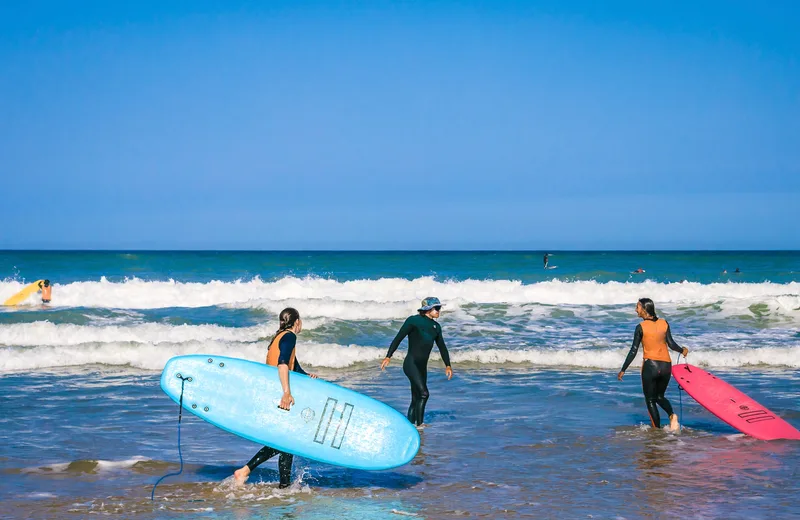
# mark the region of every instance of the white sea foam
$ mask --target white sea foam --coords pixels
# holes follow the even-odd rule
[[[606,368],[618,368],[626,352],[622,345],[630,340],[627,330],[623,339],[620,330],[595,330],[582,324],[586,320],[618,320],[621,307],[645,295],[656,299],[660,309],[706,320],[711,316],[756,318],[765,313],[791,323],[800,319],[800,283],[776,284],[616,283],[550,281],[526,285],[515,281],[484,281],[440,282],[428,277],[413,280],[387,279],[344,282],[315,278],[284,278],[271,283],[262,281],[190,283],[131,280],[117,284],[104,280],[54,286],[54,301],[57,305],[141,309],[177,306],[220,306],[265,309],[270,317],[289,304],[302,310],[306,330],[344,320],[359,325],[368,320],[386,321],[401,319],[415,312],[419,298],[433,293],[448,303],[443,319],[455,347],[451,351],[454,362],[487,365],[520,364]],[[144,315],[135,310],[123,310],[110,317],[96,317],[88,325],[56,324],[44,321],[0,325],[0,371],[100,364],[159,370],[170,357],[181,354],[212,353],[261,361],[265,352],[262,338],[271,336],[276,326],[272,317],[266,324],[239,328],[214,325],[182,325],[143,322]],[[800,363],[795,328],[791,327],[707,332],[678,340],[693,349],[691,361],[712,366],[772,365],[797,368]],[[385,353],[385,347],[345,346],[337,333],[330,329],[330,344],[302,342],[301,359],[311,366],[338,368],[379,360]],[[0,297],[16,292],[23,284],[0,281]],[[548,344],[547,349],[525,344],[529,337]],[[583,322],[576,324],[559,318],[570,312]],[[458,346],[469,339],[468,348]]]
[[[583,349],[567,350],[526,349],[520,350],[491,349],[469,349],[455,352],[451,356],[454,363],[503,364],[530,364],[540,366],[565,366],[610,369],[620,369],[627,353],[627,349],[602,350],[587,350]],[[688,359],[693,365],[713,367],[774,366],[800,368],[800,347],[766,347],[753,349],[704,350],[693,351]],[[632,366],[641,366],[641,357],[639,357]]]
[[[276,326],[261,325],[250,327],[224,327],[216,325],[173,325],[158,323],[143,323],[126,326],[113,325],[105,326],[62,324],[56,324],[46,321],[29,323],[20,323],[0,326],[0,346],[70,346],[97,343],[145,343],[155,345],[163,343],[179,343],[210,341],[251,342],[274,334]]]
[[[97,460],[97,467],[98,471],[109,471],[129,468],[140,462],[152,460],[142,456],[134,456],[133,458],[129,459],[115,461],[105,460]]]
[[[34,370],[46,368],[95,364],[128,366],[148,370],[161,370],[168,359],[176,355],[199,354],[223,355],[262,362],[265,354],[263,343],[191,342],[176,344],[160,344],[110,343],[67,346],[0,347],[0,372]],[[481,365],[492,366],[529,365],[553,367],[574,367],[608,369],[619,369],[627,353],[628,348],[498,348],[478,346],[451,350],[451,358],[454,365]],[[756,348],[699,349],[691,351],[689,361],[700,366],[721,367],[766,366],[800,368],[800,345]],[[338,368],[377,363],[386,353],[386,347],[328,344],[300,342],[298,346],[298,358],[302,360],[304,366]],[[403,359],[403,351],[395,353],[395,365]],[[436,366],[440,357],[434,352],[431,363]],[[641,364],[640,356],[633,366]]]
[[[233,357],[263,362],[265,354],[265,345],[261,343],[246,343],[215,341],[192,342],[174,344],[165,344],[107,343],[61,346],[13,347],[0,347],[0,372],[98,364],[109,365],[125,365],[148,370],[160,370],[172,356],[204,353]],[[298,356],[304,365],[338,368],[345,367],[372,360],[380,359],[385,353],[385,348],[304,343],[299,347]],[[396,357],[402,360],[404,356],[400,352]]]
[[[414,311],[419,299],[433,294],[455,306],[472,303],[571,305],[625,305],[646,295],[660,304],[690,305],[729,304],[735,310],[761,303],[788,313],[800,313],[800,283],[777,284],[773,283],[658,283],[649,281],[634,283],[581,281],[577,282],[552,281],[527,284],[510,280],[492,280],[438,281],[431,277],[423,277],[412,280],[393,278],[340,282],[332,279],[287,277],[268,283],[257,278],[249,281],[193,283],[172,281],[152,282],[133,278],[121,283],[112,283],[105,279],[54,285],[52,306],[140,309],[176,307],[197,307],[219,305],[260,308],[274,312],[287,302],[306,309],[304,314],[349,319],[378,315],[382,319],[400,317]],[[8,298],[24,286],[20,282],[0,282],[0,298]],[[35,294],[26,303],[36,303]]]
[[[129,459],[119,460],[86,460],[58,463],[24,469],[23,473],[62,473],[68,470],[74,465],[79,465],[83,471],[104,472],[130,468],[140,462],[152,460],[150,458],[141,456],[135,456]]]

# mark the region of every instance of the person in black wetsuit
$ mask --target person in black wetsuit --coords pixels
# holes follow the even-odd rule
[[[292,308],[287,308],[281,312],[279,329],[270,344],[266,359],[266,364],[278,367],[280,381],[284,392],[279,407],[288,411],[294,402],[291,392],[288,372],[293,371],[314,378],[318,377],[314,374],[307,374],[302,368],[296,358],[295,350],[297,335],[302,331],[302,323],[298,311]],[[293,454],[281,452],[269,446],[264,446],[246,465],[234,472],[234,476],[237,483],[244,483],[253,469],[276,455],[279,455],[279,488],[285,488],[291,484],[291,474],[293,459]]]
[[[636,356],[640,345],[643,346],[642,386],[651,423],[654,428],[660,428],[660,415],[658,409],[658,405],[668,414],[670,421],[670,430],[674,431],[679,428],[678,417],[674,412],[670,402],[664,395],[671,377],[671,358],[668,349],[681,353],[684,357],[688,355],[688,349],[680,347],[672,337],[668,322],[657,317],[653,301],[648,298],[642,298],[637,302],[636,313],[643,320],[636,328],[632,346],[618,375],[618,379],[622,380],[625,372]]]
[[[408,336],[408,352],[403,365],[403,369],[411,384],[411,402],[407,415],[409,421],[418,426],[422,426],[424,422],[424,413],[429,394],[427,386],[427,364],[435,341],[445,366],[446,377],[450,380],[453,374],[448,352],[442,336],[441,326],[435,319],[439,317],[442,305],[436,297],[428,297],[422,301],[418,314],[407,319],[390,345],[387,355],[381,364],[381,371],[389,365],[391,357],[405,337]]]
[[[549,256],[551,256],[547,253],[545,253],[543,258],[544,268],[545,269],[547,269],[549,262]]]

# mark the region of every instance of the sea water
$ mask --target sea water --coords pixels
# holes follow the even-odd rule
[[[684,430],[678,435],[650,429],[637,371],[642,354],[621,383],[616,379],[638,322],[634,309],[637,298],[651,297],[681,345],[690,348],[689,360],[720,376],[800,427],[800,252],[554,252],[545,271],[541,252],[0,252],[0,299],[5,300],[30,282],[47,277],[54,283],[52,303],[43,306],[34,295],[20,307],[0,309],[0,497],[5,515],[16,517],[81,517],[98,514],[129,518],[207,517],[212,518],[448,518],[452,517],[541,518],[636,518],[640,517],[771,518],[799,515],[800,442],[761,442],[741,435],[711,415],[671,383],[667,396],[682,416]],[[305,320],[296,355],[306,369],[405,411],[411,395],[400,365],[405,345],[385,373],[377,369],[395,332],[425,296],[437,296],[446,304],[440,318],[456,377],[447,382],[438,353],[429,362],[429,401],[420,453],[410,465],[387,472],[357,472],[296,458],[294,486],[277,490],[276,461],[263,464],[243,487],[235,487],[228,477],[260,448],[186,414],[182,421],[183,474],[161,483],[151,504],[151,486],[162,474],[178,470],[177,407],[158,388],[161,367],[174,354],[207,353],[262,361],[281,308],[295,306]]]

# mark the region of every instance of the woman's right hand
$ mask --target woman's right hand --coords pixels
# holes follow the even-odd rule
[[[380,366],[380,368],[382,371],[390,364],[391,358],[387,357],[385,357]]]
[[[689,351],[689,349],[685,347],[684,346],[682,353],[683,357],[686,357],[688,355]]]
[[[288,392],[283,394],[280,402],[279,407],[284,410],[290,410],[290,407],[294,404],[294,400],[290,392]]]

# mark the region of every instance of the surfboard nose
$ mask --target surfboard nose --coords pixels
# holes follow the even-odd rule
[[[162,370],[161,385],[164,386],[165,380],[171,377],[175,377],[177,363],[177,359],[178,358],[174,357],[169,359]]]
[[[186,377],[188,382],[191,375],[185,370],[188,368],[187,363],[186,356],[176,356],[167,361],[162,371],[160,386],[165,393],[176,402],[178,401],[181,388],[181,382]]]

